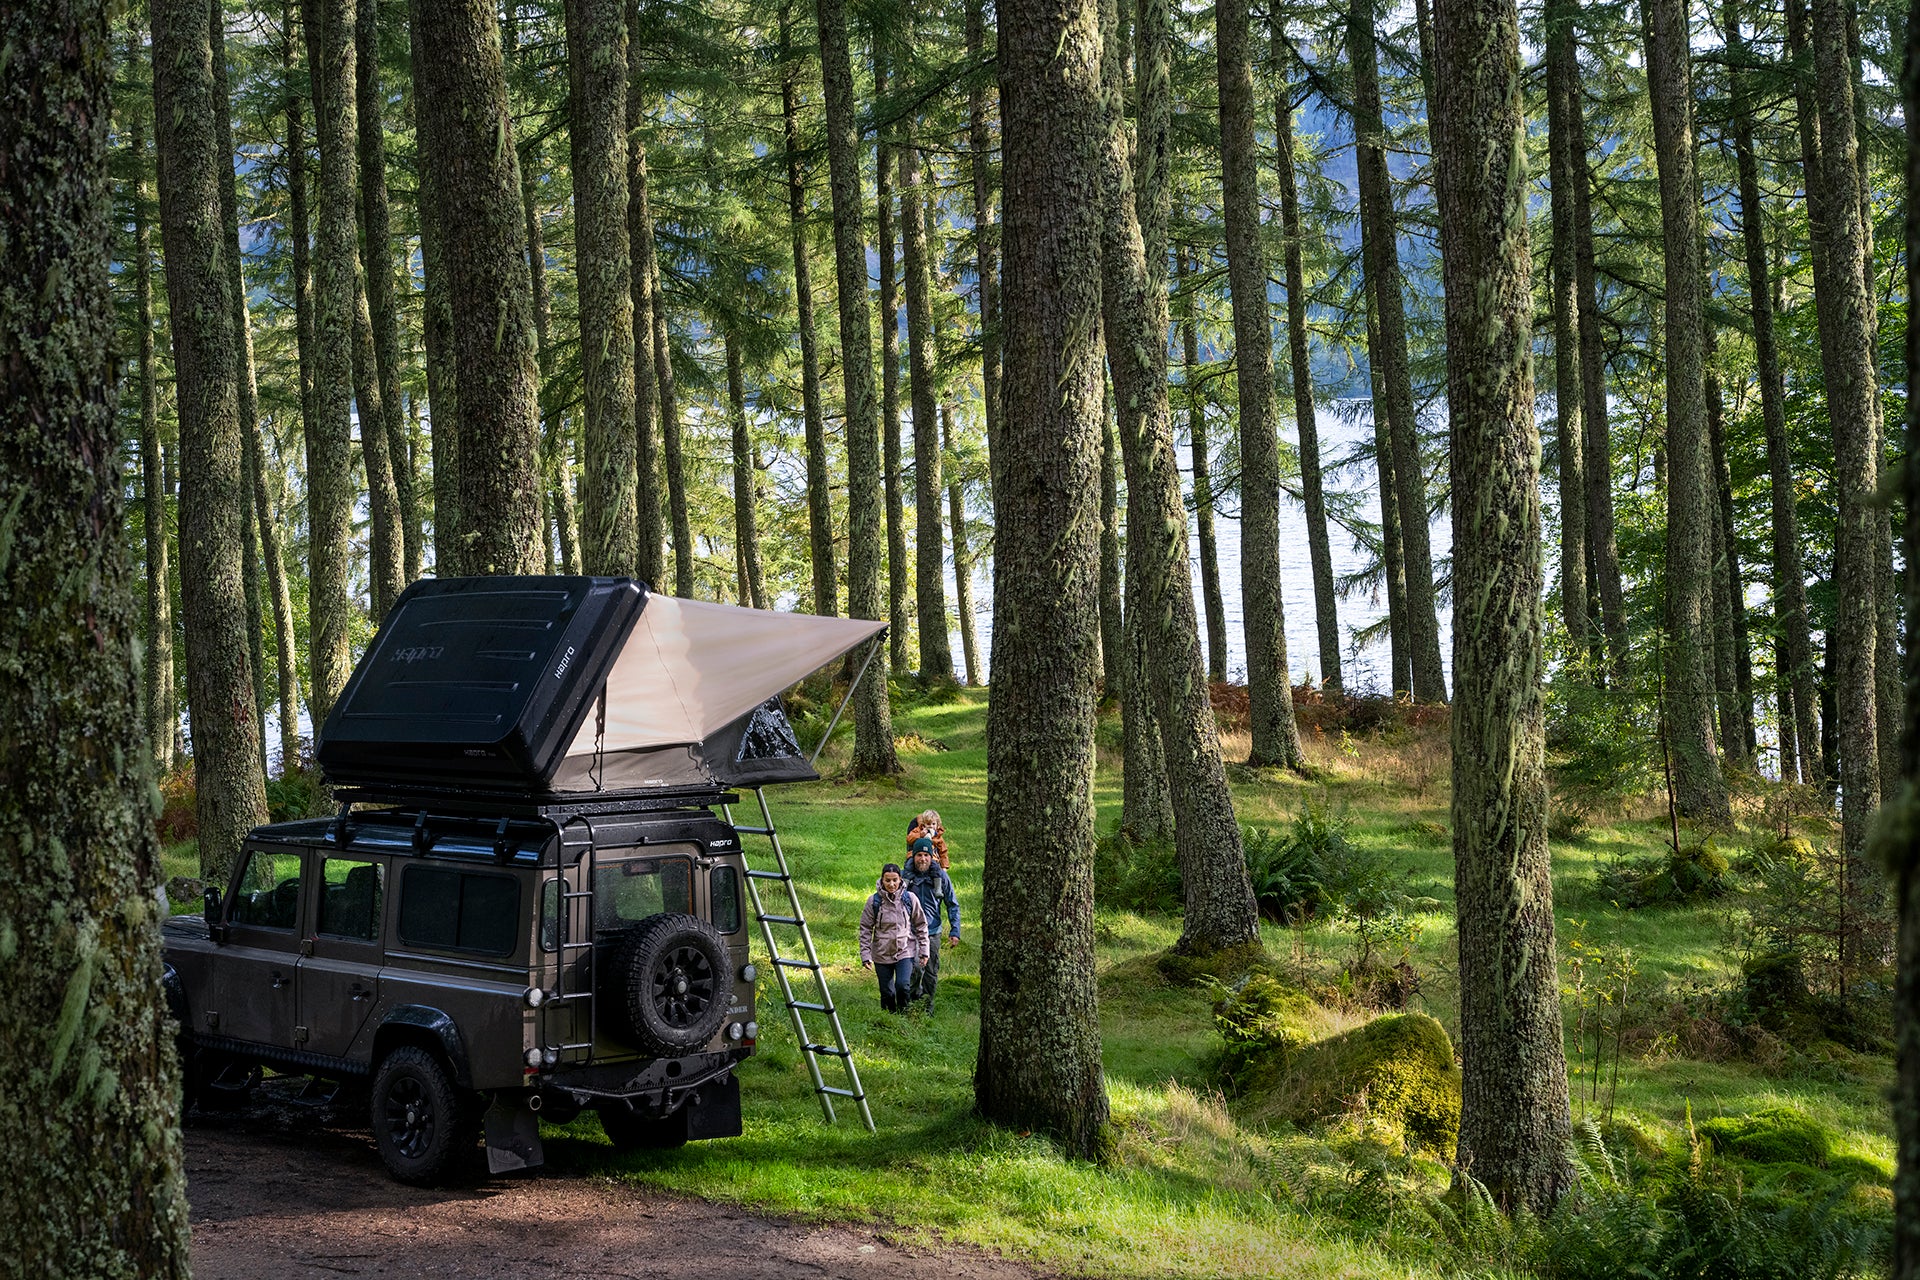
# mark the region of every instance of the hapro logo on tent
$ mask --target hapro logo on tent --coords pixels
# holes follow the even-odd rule
[[[567,670],[572,658],[575,656],[576,650],[573,646],[569,646],[553,673],[555,679],[561,678]]]

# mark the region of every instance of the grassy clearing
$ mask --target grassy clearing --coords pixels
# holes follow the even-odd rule
[[[1167,984],[1150,959],[1178,936],[1176,918],[1101,910],[1096,921],[1105,1063],[1119,1139],[1117,1159],[1106,1168],[1065,1160],[1044,1140],[987,1127],[969,1115],[978,1030],[978,913],[985,798],[985,695],[967,692],[951,703],[900,709],[895,730],[918,739],[899,783],[851,785],[830,781],[782,789],[772,800],[880,1131],[869,1136],[851,1114],[826,1127],[772,986],[763,991],[761,1052],[742,1069],[747,1135],[664,1154],[613,1155],[590,1116],[549,1139],[575,1160],[637,1182],[814,1219],[866,1221],[900,1238],[969,1242],[1071,1273],[1152,1277],[1251,1276],[1405,1277],[1435,1275],[1432,1241],[1392,1197],[1444,1188],[1447,1174],[1437,1161],[1378,1152],[1350,1134],[1262,1130],[1242,1123],[1210,1085],[1218,1045],[1207,994]],[[1345,808],[1353,841],[1380,850],[1415,895],[1432,899],[1411,957],[1422,981],[1413,1007],[1458,1030],[1444,733],[1399,740],[1309,741],[1319,779],[1232,769],[1242,823],[1280,828],[1308,797]],[[1744,1062],[1683,1059],[1657,1049],[1600,1068],[1575,1054],[1576,1115],[1599,1114],[1612,1088],[1614,1121],[1648,1148],[1683,1145],[1689,1109],[1696,1121],[1792,1105],[1835,1133],[1835,1152],[1892,1169],[1886,1059],[1854,1058],[1782,1078]],[[1727,903],[1624,911],[1594,889],[1594,871],[1612,859],[1653,854],[1666,842],[1664,823],[1642,812],[1554,845],[1556,894],[1563,958],[1572,939],[1634,952],[1636,988],[1656,999],[1727,981],[1739,972]],[[966,941],[945,955],[938,1014],[882,1015],[871,977],[857,968],[856,920],[882,862],[900,859],[910,816],[931,804],[947,822]],[[1354,952],[1354,939],[1326,923],[1295,930],[1269,925],[1265,943],[1280,965],[1327,975]],[[1103,749],[1097,793],[1103,829],[1119,812],[1118,761]],[[1330,1035],[1367,1017],[1334,1010],[1320,1014]],[[1347,1192],[1372,1198],[1361,1214],[1337,1210]],[[1381,1167],[1399,1191],[1370,1191]]]

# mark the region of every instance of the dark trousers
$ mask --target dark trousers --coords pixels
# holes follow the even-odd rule
[[[927,964],[914,972],[908,999],[931,998],[934,994],[939,975],[941,946],[941,939],[936,935],[930,948]]]
[[[910,956],[894,962],[875,962],[875,969],[879,984],[882,1009],[890,1011],[904,1010],[909,997],[909,990],[913,980],[914,961]]]

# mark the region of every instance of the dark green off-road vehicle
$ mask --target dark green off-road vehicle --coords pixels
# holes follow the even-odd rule
[[[874,626],[663,601],[623,578],[429,579],[402,595],[329,718],[317,755],[343,805],[336,816],[260,827],[249,835],[225,889],[207,889],[203,916],[176,916],[165,924],[165,978],[192,1101],[213,1107],[247,1093],[265,1067],[365,1089],[378,1150],[397,1179],[429,1183],[454,1168],[484,1131],[491,1172],[539,1166],[541,1119],[564,1123],[591,1108],[617,1148],[661,1147],[742,1133],[738,1068],[758,1039],[748,930],[755,903],[727,789],[814,776],[773,693],[872,634]]]

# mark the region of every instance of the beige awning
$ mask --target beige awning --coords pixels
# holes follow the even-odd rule
[[[598,746],[606,753],[700,742],[752,711],[755,707],[884,630],[885,622],[765,611],[651,594],[607,679],[604,736]],[[568,760],[594,755],[600,718],[591,710],[568,751]]]

